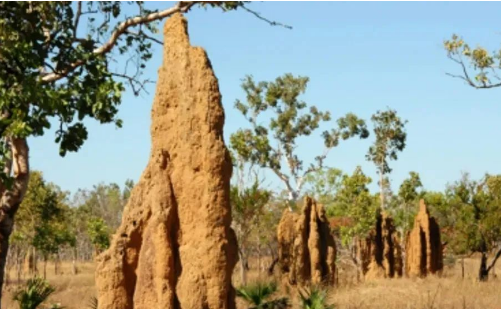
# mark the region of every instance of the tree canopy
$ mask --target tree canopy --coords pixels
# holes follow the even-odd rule
[[[340,141],[356,136],[366,138],[369,133],[363,120],[350,113],[338,119],[334,127],[322,133],[325,148],[323,152],[316,157],[316,162],[308,164],[297,155],[298,139],[309,136],[319,127],[320,123],[329,121],[331,117],[330,113],[319,111],[314,105],[308,108],[308,104],[300,98],[305,92],[309,81],[307,77],[285,74],[272,81],[255,82],[252,76],[247,76],[242,83],[242,88],[246,95],[246,102],[236,101],[235,106],[250,124],[251,128],[239,130],[230,136],[230,145],[238,157],[246,162],[271,169],[285,185],[289,195],[289,201],[296,201],[302,189],[308,174],[322,168],[324,160],[330,150],[338,145]],[[267,120],[263,117],[266,111],[271,115]],[[283,169],[284,165],[288,167],[288,172]]]

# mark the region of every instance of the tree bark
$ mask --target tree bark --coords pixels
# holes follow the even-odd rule
[[[47,278],[46,274],[47,258],[48,257],[44,257],[44,261],[43,272],[43,279],[45,280]]]
[[[384,201],[385,203],[384,192],[383,173],[380,169],[379,174],[380,178],[379,182],[380,188],[380,205],[382,210],[386,209],[385,208]]]
[[[59,257],[59,253],[57,253],[54,258],[54,274],[57,275],[58,275],[58,269]]]
[[[14,216],[18,209],[23,199],[27,189],[29,178],[29,170],[28,153],[29,151],[26,139],[22,138],[13,138],[8,140],[10,147],[12,160],[6,163],[5,174],[12,176],[13,182],[10,188],[4,183],[0,183],[0,300],[2,297],[2,292],[5,269],[9,245],[9,238],[13,230]]]
[[[481,261],[479,272],[479,281],[487,281],[488,279],[488,275],[489,271],[487,267],[487,254],[486,252],[482,252]]]
[[[461,264],[462,274],[462,278],[463,280],[465,276],[464,261],[464,256],[462,256],[461,259]]]
[[[76,245],[73,249],[73,253],[72,266],[72,273],[73,275],[77,275],[78,272],[76,263],[77,257],[77,250]]]

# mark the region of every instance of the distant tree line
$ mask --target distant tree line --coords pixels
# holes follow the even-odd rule
[[[61,260],[73,262],[73,273],[78,272],[78,262],[89,261],[109,246],[111,236],[120,224],[122,213],[134,183],[128,179],[122,188],[115,183],[107,184],[101,183],[88,190],[80,189],[73,195],[62,190],[59,186],[44,179],[43,174],[39,171],[32,171],[26,195],[17,214],[11,241],[11,248],[9,252],[7,268],[16,273],[17,281],[26,276],[40,275],[45,277],[47,272],[47,262],[52,261],[54,265],[54,273],[59,273],[58,267]]]

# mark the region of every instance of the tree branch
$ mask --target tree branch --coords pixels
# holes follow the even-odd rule
[[[445,74],[454,78],[459,78],[463,80],[469,85],[474,88],[479,89],[487,89],[492,88],[501,87],[501,83],[486,85],[488,84],[479,85],[474,82],[470,77],[467,70],[466,66],[464,62],[460,56],[458,56],[458,59],[450,55],[452,54],[448,54],[448,58],[457,63],[461,66],[464,75],[463,76],[447,73]]]
[[[145,16],[138,16],[130,18],[119,24],[107,42],[93,51],[93,55],[97,56],[108,53],[116,44],[120,36],[124,34],[128,29],[137,25],[148,23],[168,17],[176,13],[185,13],[195,4],[199,3],[199,1],[187,2],[181,2],[183,1],[177,3],[174,7],[158,12],[152,13]],[[82,60],[78,60],[59,72],[55,73],[51,73],[44,76],[41,79],[43,83],[47,83],[56,81],[65,77],[77,68],[83,65],[86,61]]]
[[[250,13],[259,19],[267,23],[272,26],[279,26],[283,27],[287,29],[292,29],[292,26],[291,26],[281,23],[274,21],[272,21],[260,15],[261,14],[248,8],[244,5],[240,6],[246,11]]]
[[[77,35],[77,31],[81,15],[82,15],[82,2],[80,1],[78,2],[77,3],[77,11],[75,17],[75,21],[73,27],[74,37],[78,36]]]
[[[139,36],[143,36],[145,38],[157,43],[161,45],[163,45],[163,43],[162,41],[150,36],[149,36],[143,32],[140,32],[138,33],[127,30],[126,33],[133,35],[137,37]]]
[[[487,269],[487,273],[488,272],[494,267],[496,263],[499,258],[500,256],[501,258],[501,247],[500,247],[493,260]]]
[[[144,86],[148,83],[153,83],[152,81],[148,80],[140,81],[135,78],[136,77],[129,76],[125,74],[115,73],[110,73],[114,76],[121,78],[126,79],[131,87],[135,96],[138,96],[141,91],[148,93]],[[135,87],[137,86],[138,88]]]

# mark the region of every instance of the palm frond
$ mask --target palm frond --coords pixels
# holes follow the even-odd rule
[[[42,278],[34,277],[36,278],[29,279],[24,287],[15,293],[13,299],[19,303],[19,309],[36,309],[41,304],[48,299],[48,298],[55,290],[55,288]]]
[[[236,289],[236,295],[242,298],[251,304],[255,306],[259,306],[263,304],[267,298],[268,298],[277,291],[277,287],[276,283],[272,282],[256,282]]]
[[[300,301],[303,309],[334,309],[334,305],[327,305],[327,291],[318,287],[312,287],[312,288],[300,290],[299,295]]]
[[[97,297],[92,297],[89,301],[89,303],[88,308],[91,309],[98,309],[98,301]]]

